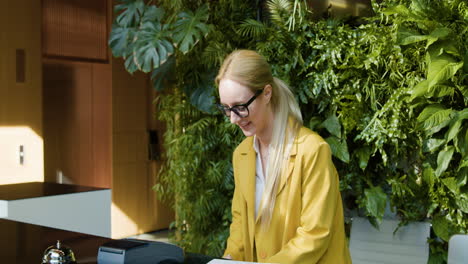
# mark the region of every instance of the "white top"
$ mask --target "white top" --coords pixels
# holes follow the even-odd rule
[[[263,173],[263,167],[261,159],[260,149],[258,141],[254,135],[254,144],[253,146],[256,153],[256,176],[255,203],[255,218],[257,217],[259,208],[264,190],[265,184],[265,177]]]

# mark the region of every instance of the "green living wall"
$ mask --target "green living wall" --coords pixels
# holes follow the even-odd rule
[[[138,70],[150,73],[154,86],[161,94],[156,101],[158,117],[168,125],[164,137],[165,165],[160,174],[161,183],[154,188],[162,197],[172,201],[177,215],[172,227],[176,229],[175,241],[188,251],[220,256],[224,248],[230,222],[230,203],[234,187],[230,158],[233,150],[243,137],[238,129],[213,110],[213,104],[217,99],[213,80],[224,57],[236,48],[256,49],[271,62],[274,74],[291,85],[300,103],[306,126],[318,132],[330,144],[338,172],[347,215],[365,215],[375,226],[381,221],[387,204],[404,224],[410,221],[432,221],[434,234],[430,240],[431,252],[430,263],[444,263],[446,259],[447,241],[454,233],[468,233],[468,107],[468,3],[462,0],[431,1],[425,0],[392,0],[373,2],[374,16],[362,20],[359,24],[331,19],[314,20],[304,1],[273,0],[269,1],[225,0],[216,1],[176,0],[158,1],[158,6],[151,1],[126,0],[116,6],[116,17],[109,42],[115,57],[124,57],[126,69],[131,73]]]

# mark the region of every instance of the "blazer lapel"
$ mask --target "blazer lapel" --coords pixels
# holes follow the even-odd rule
[[[241,188],[241,191],[246,201],[247,205],[248,221],[248,226],[251,246],[252,244],[253,246],[255,219],[255,180],[256,160],[256,156],[255,151],[253,147],[253,137],[251,137],[248,142],[246,142],[240,150],[239,148],[239,164],[242,164],[242,166],[238,168],[240,178],[239,184]]]
[[[297,142],[297,137],[299,136],[296,136],[296,140],[294,140],[294,141],[289,154],[289,158],[287,162],[287,168],[285,168],[286,172],[286,174],[282,174],[280,180],[280,182],[278,187],[277,196],[281,192],[284,187],[285,186],[288,179],[292,174],[295,166],[294,166],[297,150],[298,145]]]

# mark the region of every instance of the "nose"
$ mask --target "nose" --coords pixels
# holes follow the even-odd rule
[[[230,117],[230,122],[233,124],[237,124],[240,119],[241,119],[238,115],[233,112],[231,112]]]

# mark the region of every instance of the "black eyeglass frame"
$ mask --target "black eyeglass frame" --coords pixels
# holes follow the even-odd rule
[[[257,90],[255,93],[246,103],[242,104],[235,105],[231,107],[226,106],[221,104],[217,104],[218,109],[222,112],[225,116],[230,117],[230,113],[233,112],[238,116],[241,118],[249,117],[250,113],[248,106],[262,93],[264,89],[260,89],[262,90]],[[237,109],[239,107],[245,107],[245,108],[247,111],[247,115],[244,116],[239,113]]]

